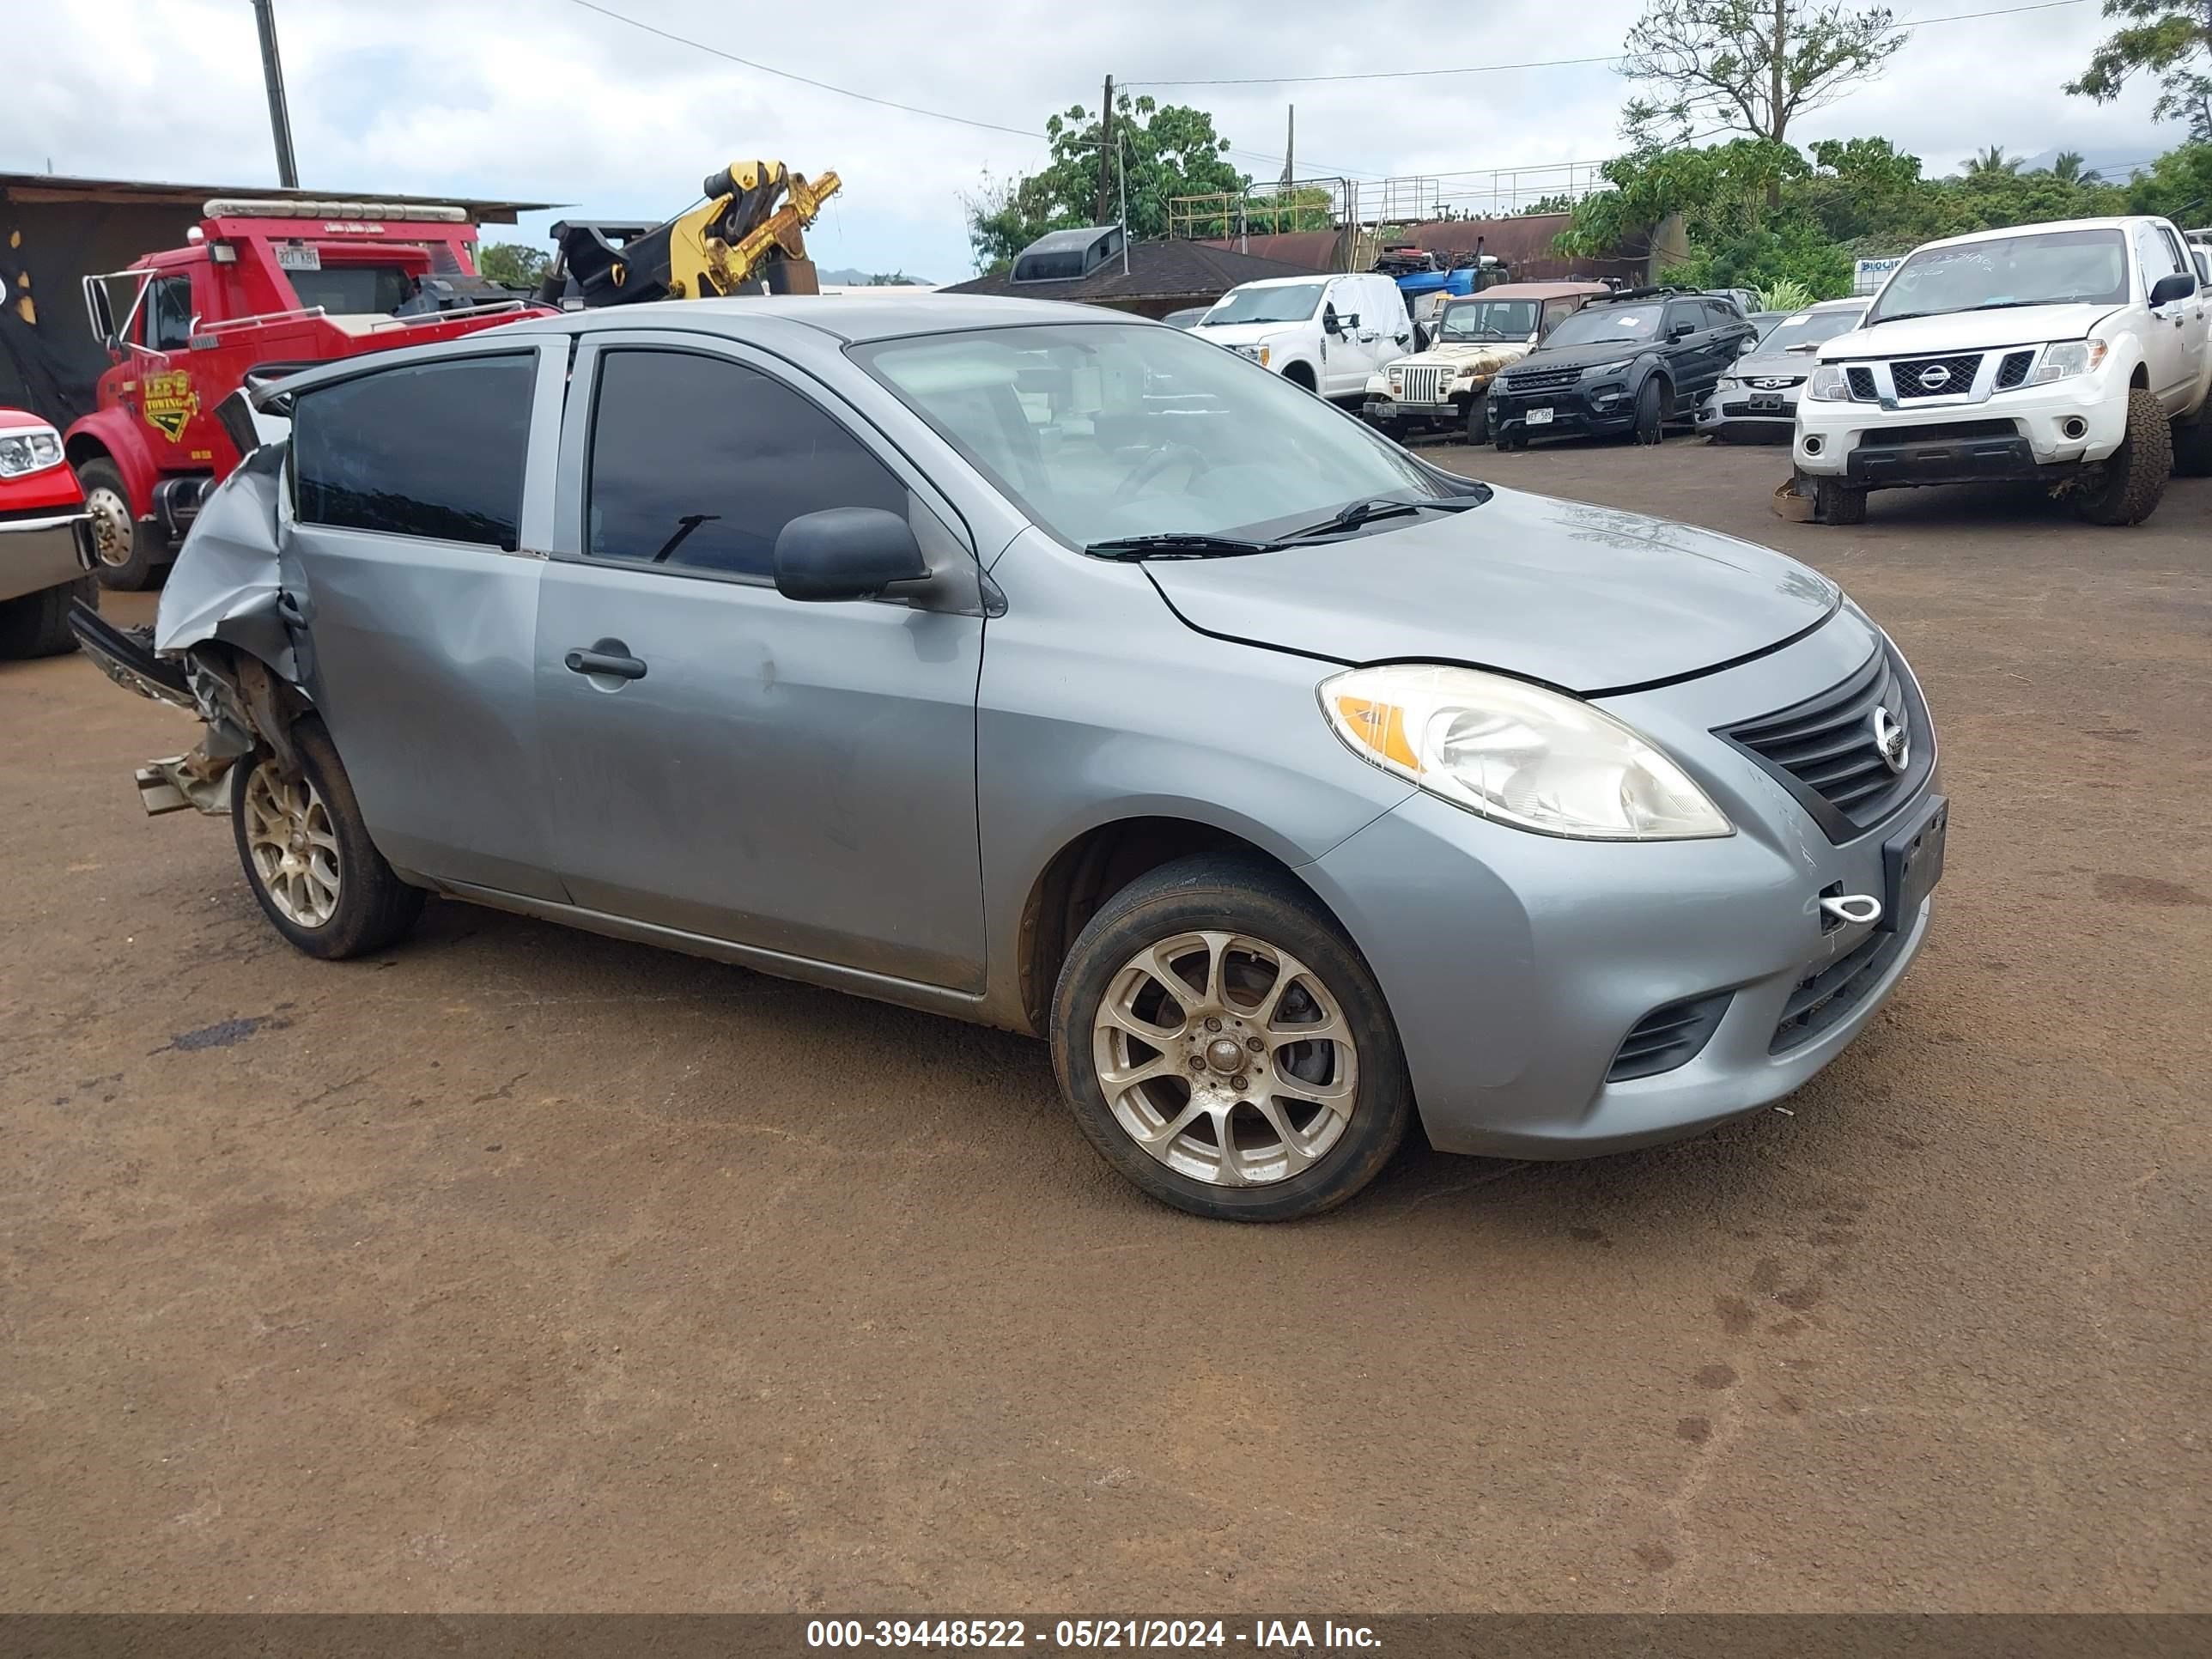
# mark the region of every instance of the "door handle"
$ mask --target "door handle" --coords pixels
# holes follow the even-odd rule
[[[648,672],[646,662],[629,653],[627,645],[617,639],[601,639],[588,648],[573,648],[565,654],[564,663],[568,672],[588,676],[605,676],[628,681],[641,680]]]

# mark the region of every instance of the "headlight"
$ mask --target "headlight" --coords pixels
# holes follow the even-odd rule
[[[64,457],[60,436],[52,427],[0,428],[0,478],[13,478],[59,465]]]
[[[1725,392],[1741,390],[1743,383],[1740,380],[1723,377],[1717,382],[1717,390]]]
[[[2054,343],[2045,347],[2041,362],[2029,378],[2028,385],[2039,385],[2092,373],[2101,365],[2108,353],[2107,343],[2099,340],[2077,340]]]
[[[1593,378],[1624,373],[1632,367],[1634,359],[1626,359],[1585,368],[1583,372],[1584,378]]]
[[[1718,837],[1734,833],[1730,823],[1680,767],[1632,729],[1585,702],[1502,676],[1444,665],[1401,665],[1353,670],[1324,681],[1318,690],[1323,710],[1336,734],[1360,757],[1479,816],[1541,834],[1578,839],[1633,841]]]
[[[1842,365],[1822,362],[1814,368],[1807,384],[1805,396],[1815,401],[1847,401],[1850,396],[1847,376]]]

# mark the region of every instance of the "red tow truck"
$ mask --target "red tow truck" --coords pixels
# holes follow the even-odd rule
[[[405,344],[446,339],[546,310],[482,277],[475,265],[476,228],[462,208],[286,199],[212,199],[184,246],[145,255],[125,270],[83,278],[88,313],[114,365],[99,380],[96,408],[67,428],[65,454],[85,492],[101,582],[112,588],[143,588],[169,559],[204,494],[240,460],[215,411],[246,376]]]

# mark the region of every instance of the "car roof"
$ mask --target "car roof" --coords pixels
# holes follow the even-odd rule
[[[675,327],[754,339],[798,327],[848,343],[915,335],[1022,325],[1088,323],[1150,325],[1149,319],[1097,307],[1054,301],[929,292],[906,298],[836,295],[774,295],[672,301],[574,312],[509,325],[503,332],[591,332],[607,328]]]
[[[1459,303],[1467,301],[1498,298],[1507,299],[1544,299],[1585,295],[1595,295],[1610,294],[1612,290],[1602,283],[1582,283],[1568,281],[1532,282],[1497,284],[1467,295],[1452,295],[1449,303]]]
[[[1310,274],[1259,279],[1237,284],[1231,291],[1297,285],[1328,280],[1334,276],[1349,274],[1363,275],[1381,273],[1341,273],[1317,271]],[[1392,280],[1385,276],[1384,280]]]

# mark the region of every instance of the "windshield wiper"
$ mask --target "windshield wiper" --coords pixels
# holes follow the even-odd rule
[[[1281,544],[1204,532],[1164,532],[1105,539],[1087,544],[1085,550],[1091,556],[1120,562],[1139,562],[1152,559],[1195,558],[1241,556],[1276,550]]]
[[[1285,533],[1284,541],[1307,539],[1330,534],[1346,532],[1378,520],[1416,514],[1427,510],[1456,512],[1480,505],[1487,496],[1410,501],[1387,496],[1365,498],[1348,503],[1328,520]]]

